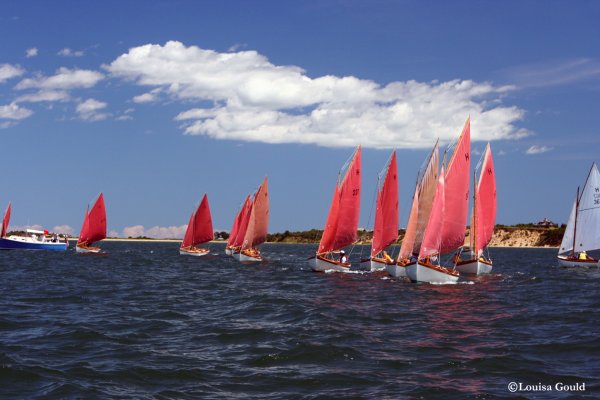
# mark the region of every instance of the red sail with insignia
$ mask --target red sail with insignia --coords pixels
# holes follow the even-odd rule
[[[475,221],[474,221],[476,232],[474,240],[474,245],[475,254],[479,255],[482,249],[486,247],[491,240],[494,229],[496,217],[496,188],[495,173],[490,145],[488,142],[484,155],[479,178],[475,190]]]
[[[361,172],[361,148],[359,145],[354,153],[344,176],[338,183],[335,188],[330,211],[322,238],[319,247],[318,254],[328,253],[334,250],[338,250],[356,241],[360,206]]]
[[[227,242],[227,247],[231,247],[233,244],[236,238],[243,215],[243,213],[247,206],[250,201],[250,196],[247,196],[246,200],[245,201],[240,209],[236,215],[233,226],[231,230],[230,235]]]
[[[470,172],[470,119],[467,119],[462,132],[458,140],[451,158],[446,168],[445,180],[445,209],[442,227],[441,245],[440,252],[442,254],[453,251],[463,246],[465,237],[467,221],[469,200]]]

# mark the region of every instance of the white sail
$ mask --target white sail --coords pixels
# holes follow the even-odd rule
[[[600,249],[600,174],[594,162],[591,169],[579,199],[579,205],[577,215],[577,221],[575,237],[575,251],[579,252]]]
[[[575,222],[577,199],[577,195],[574,201],[571,212],[569,218],[562,241],[560,247],[559,254],[572,253],[573,249],[573,244],[575,228]]]

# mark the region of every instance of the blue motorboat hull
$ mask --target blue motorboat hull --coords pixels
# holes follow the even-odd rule
[[[63,242],[64,243],[53,243],[51,242],[37,243],[22,241],[13,240],[5,238],[0,238],[0,250],[10,250],[14,249],[31,250],[50,250],[63,251],[67,250],[67,244]]]

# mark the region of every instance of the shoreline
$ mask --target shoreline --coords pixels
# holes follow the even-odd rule
[[[179,243],[183,240],[179,239],[140,239],[118,238],[108,238],[103,240],[109,242],[140,242],[149,243],[153,242],[158,243]],[[522,249],[526,248],[537,249],[558,249],[560,246],[519,246],[497,245],[489,246],[487,247],[491,248],[517,248]],[[318,244],[318,242],[311,243],[291,242],[264,242],[267,244],[278,244],[295,245]],[[227,243],[223,240],[218,240],[216,241],[211,241],[208,243]],[[370,243],[359,243],[358,245],[370,246]],[[69,241],[77,241],[77,238],[69,238]],[[400,246],[396,244],[395,246]]]

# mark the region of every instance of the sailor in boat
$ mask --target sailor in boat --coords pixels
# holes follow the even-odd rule
[[[345,264],[346,262],[347,264],[347,257],[344,250],[341,250],[340,253],[340,260],[339,260],[340,262]]]
[[[385,260],[387,261],[385,262],[393,263],[393,260],[386,251],[383,251],[383,255]]]
[[[579,260],[591,260],[592,258],[588,256],[585,250],[579,253]]]

